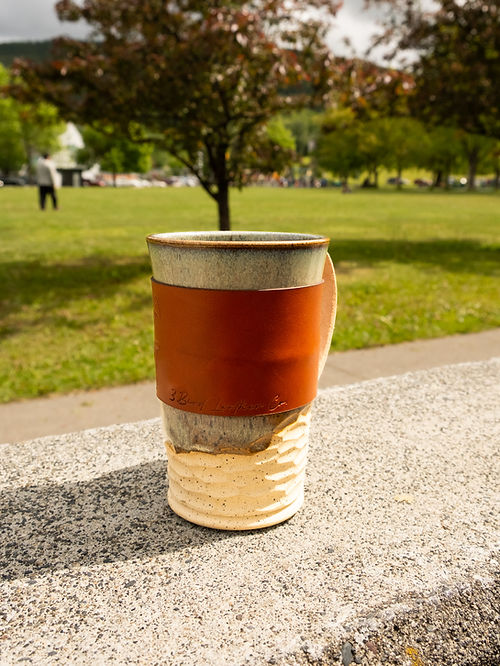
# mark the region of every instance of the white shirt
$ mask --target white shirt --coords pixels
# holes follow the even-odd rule
[[[45,186],[52,186],[57,187],[58,181],[58,176],[56,168],[54,163],[49,159],[40,158],[37,163],[36,170],[37,181],[38,185]]]

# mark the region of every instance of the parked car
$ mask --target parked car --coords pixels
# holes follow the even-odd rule
[[[408,185],[409,183],[408,179],[395,177],[391,177],[387,179],[387,184],[392,185]]]
[[[419,178],[418,178],[414,180],[414,185],[415,185],[419,187],[429,187],[432,185],[431,181],[425,179]]]
[[[491,179],[483,179],[479,181],[479,186],[482,187],[496,187],[498,184],[494,178],[489,178]]]
[[[128,175],[120,175],[116,177],[116,186],[119,187],[144,188],[147,188],[152,186],[150,181],[139,177],[135,177]]]
[[[456,177],[450,176],[448,180],[449,187],[450,186],[456,188],[462,188],[466,187],[468,181],[466,177],[462,177],[458,178]]]
[[[24,186],[27,184],[25,179],[21,177],[17,176],[3,176],[0,178],[1,186]]]
[[[104,187],[106,186],[106,182],[101,178],[97,176],[96,177],[82,178],[82,186],[87,187]]]
[[[199,180],[193,175],[186,175],[182,176],[174,176],[170,185],[174,187],[195,187],[199,184]]]

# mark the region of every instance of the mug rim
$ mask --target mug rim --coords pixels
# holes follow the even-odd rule
[[[288,232],[244,231],[215,231],[154,233],[147,236],[146,240],[148,244],[167,245],[177,247],[202,248],[219,248],[244,249],[251,248],[256,249],[293,248],[310,247],[328,245],[330,241],[329,237],[318,235]],[[245,237],[238,240],[237,236]]]

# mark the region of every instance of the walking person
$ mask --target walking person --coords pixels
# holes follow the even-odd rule
[[[58,176],[54,162],[50,158],[50,154],[46,153],[37,161],[36,172],[37,182],[39,189],[39,203],[41,211],[45,209],[45,203],[47,195],[51,197],[54,211],[58,209],[58,205],[56,193],[56,189],[58,185]]]

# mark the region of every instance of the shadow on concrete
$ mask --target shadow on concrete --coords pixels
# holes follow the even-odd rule
[[[58,485],[28,486],[0,492],[0,579],[8,580],[49,574],[56,571],[133,559],[149,558],[188,547],[193,548],[238,536],[239,532],[224,532],[196,526],[185,521],[172,512],[167,502],[166,461],[159,460],[123,469],[89,480]]]

